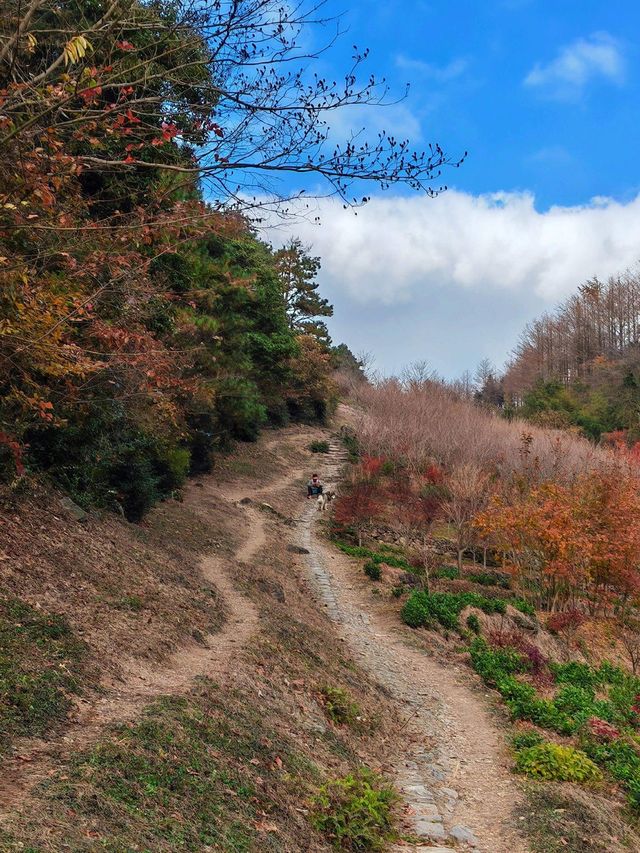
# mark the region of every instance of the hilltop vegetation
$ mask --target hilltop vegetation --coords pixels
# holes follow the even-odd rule
[[[331,155],[322,148],[328,132],[323,115],[352,105],[384,101],[373,77],[359,87],[355,73],[366,55],[358,55],[342,84],[308,78],[299,58],[300,31],[320,25],[314,6],[286,8],[271,0],[245,0],[210,5],[119,0],[105,8],[91,0],[59,4],[46,0],[28,8],[10,0],[0,24],[0,479],[11,484],[27,470],[45,470],[81,504],[116,508],[135,521],[156,501],[179,487],[188,473],[209,470],[213,455],[236,438],[253,440],[264,424],[282,425],[292,419],[322,421],[335,403],[333,367],[346,363],[343,350],[333,351],[323,319],[333,310],[317,291],[318,263],[297,240],[275,252],[258,238],[246,213],[258,220],[261,205],[278,208],[290,191],[273,183],[274,174],[311,174],[350,203],[349,188],[355,179],[427,189],[446,157],[438,146],[424,156],[409,157],[407,144],[385,136],[372,145],[337,147]]]
[[[476,398],[483,404],[496,407],[508,418],[516,416],[539,426],[572,431],[594,441],[631,449],[640,441],[640,357],[638,350],[640,327],[640,280],[637,271],[629,271],[604,283],[594,279],[584,284],[552,313],[537,318],[525,328],[502,376],[486,362],[479,368]]]

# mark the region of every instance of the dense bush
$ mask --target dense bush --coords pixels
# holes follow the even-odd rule
[[[593,761],[583,752],[572,747],[546,742],[519,750],[515,763],[518,771],[530,776],[547,781],[562,781],[592,784],[602,781],[602,773]]]
[[[625,740],[619,739],[614,739],[604,743],[594,738],[586,738],[582,745],[585,752],[592,760],[606,769],[616,779],[620,782],[625,789],[634,808],[640,808],[640,757],[637,746]]]
[[[527,667],[525,659],[517,650],[509,648],[491,648],[484,639],[478,638],[473,641],[470,648],[471,660],[473,668],[489,686],[496,686],[502,683],[507,676],[526,671]]]
[[[314,441],[310,444],[309,449],[312,453],[317,454],[325,454],[329,453],[330,449],[329,442],[325,441],[317,440],[319,441]]]
[[[475,634],[478,635],[481,633],[481,627],[480,622],[476,614],[472,613],[467,618],[466,622],[467,628]]]
[[[311,802],[311,821],[315,828],[322,832],[335,847],[352,851],[373,851],[384,850],[394,834],[392,808],[398,798],[393,788],[377,775],[363,768],[359,772],[325,783]]]
[[[447,565],[443,565],[436,569],[432,576],[435,578],[440,578],[452,580],[458,579],[460,576],[460,572],[456,566]]]
[[[505,589],[510,589],[510,581],[508,576],[494,572],[473,572],[466,575],[467,579],[475,583],[485,586],[498,586]]]
[[[547,660],[536,645],[528,640],[521,631],[517,630],[508,629],[498,631],[494,630],[489,632],[488,638],[490,643],[493,647],[506,648],[513,648],[528,659],[530,670],[535,673],[539,673],[547,664]]]
[[[376,581],[380,581],[382,573],[381,569],[380,564],[373,561],[374,560],[369,560],[364,566],[364,572],[371,580]]]
[[[534,617],[536,616],[536,611],[533,605],[523,599],[519,598],[515,598],[513,599],[509,599],[509,603],[516,609],[526,615]]]
[[[415,590],[406,602],[402,611],[402,617],[406,624],[414,628],[431,626],[437,623],[448,629],[456,629],[459,624],[459,614],[465,607],[470,606],[476,607],[489,614],[506,612],[506,602],[501,599],[486,598],[475,593],[466,592],[462,593],[453,593],[437,592],[431,594],[422,590]]]
[[[534,729],[530,729],[530,730],[519,732],[512,736],[511,741],[513,748],[516,752],[542,744],[544,739],[540,733]]]

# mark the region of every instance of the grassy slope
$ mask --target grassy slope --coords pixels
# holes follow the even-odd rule
[[[328,849],[328,843],[312,829],[308,815],[310,797],[324,780],[345,774],[363,762],[378,765],[379,726],[392,729],[387,701],[348,657],[310,598],[302,573],[291,569],[295,556],[286,550],[286,527],[272,515],[267,519],[268,544],[252,566],[237,565],[238,582],[259,608],[261,627],[228,689],[202,678],[186,697],[160,697],[131,725],[112,727],[79,754],[69,755],[62,747],[55,771],[31,796],[25,808],[1,825],[1,851],[168,850],[291,851]],[[1,592],[12,596],[21,584],[28,602],[68,619],[70,637],[84,649],[78,663],[79,688],[90,699],[96,685],[98,664],[117,677],[122,653],[161,661],[166,652],[198,630],[205,633],[221,621],[221,609],[214,592],[198,578],[198,557],[208,548],[231,554],[242,525],[241,510],[208,496],[206,522],[192,512],[191,504],[200,494],[194,487],[185,502],[161,505],[142,528],[112,518],[94,519],[85,526],[63,519],[49,494],[37,493],[7,507],[11,525],[4,528],[0,551],[14,558]],[[277,473],[277,461],[265,448],[244,447],[218,478],[260,470]],[[330,720],[322,696],[327,687],[342,689],[360,710],[358,726],[338,726]],[[61,707],[48,719],[54,732],[61,728],[70,685],[61,685]],[[289,465],[311,458],[298,442],[289,449]],[[275,505],[286,513],[295,510],[299,496],[293,492],[291,507],[284,500]],[[13,748],[24,751],[24,741],[16,740]],[[293,440],[307,433],[291,430]]]

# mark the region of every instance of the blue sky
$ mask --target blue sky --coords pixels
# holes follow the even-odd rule
[[[397,93],[409,82],[409,98],[384,110],[345,117],[336,132],[367,125],[372,131],[382,126],[421,145],[436,140],[453,156],[467,149],[470,155],[462,168],[445,176],[454,193],[401,208],[395,203],[406,191],[392,190],[356,219],[347,220],[328,202],[323,205],[323,226],[302,228],[302,235],[324,259],[324,288],[337,306],[332,332],[355,348],[372,350],[382,371],[396,370],[412,360],[426,359],[445,375],[454,376],[487,355],[500,364],[509,353],[524,322],[558,302],[591,275],[608,276],[640,258],[640,210],[637,153],[640,148],[640,53],[636,34],[640,31],[640,5],[629,2],[522,0],[372,2],[368,0],[328,0],[326,10],[341,17],[347,36],[318,65],[330,74],[345,64],[353,44],[372,49],[366,68],[387,79]],[[366,230],[378,251],[380,239],[388,240],[388,253],[379,252],[375,267],[362,263],[369,246]],[[403,230],[414,238],[398,252]],[[469,330],[461,340],[458,328]]]
[[[463,170],[453,175],[455,186],[476,193],[526,189],[534,192],[539,206],[582,203],[599,194],[627,199],[638,187],[637,152],[640,146],[638,34],[640,30],[640,3],[596,0],[501,0],[435,1],[407,0],[383,3],[367,0],[330,0],[327,7],[333,14],[345,10],[341,19],[350,32],[343,45],[349,53],[350,42],[371,48],[370,67],[387,78],[397,92],[408,82],[412,88],[402,110],[416,120],[424,140],[437,140],[453,153],[467,149],[471,152]],[[546,79],[530,77],[535,70],[547,71]],[[564,52],[566,63],[553,65]]]

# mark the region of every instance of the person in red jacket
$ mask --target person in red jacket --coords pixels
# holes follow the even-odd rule
[[[317,474],[313,474],[307,485],[307,499],[316,496],[323,494],[323,484],[319,478]]]

